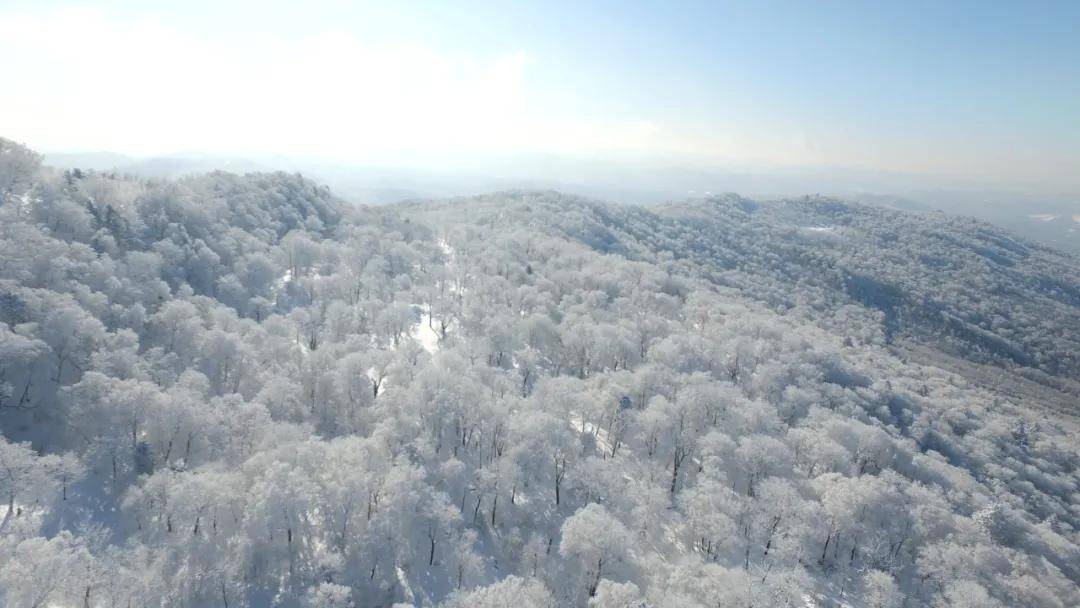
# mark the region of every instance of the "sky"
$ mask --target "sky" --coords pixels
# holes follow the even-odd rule
[[[508,158],[547,157],[743,169],[824,167],[941,176],[1080,192],[1080,2],[672,2],[400,3],[189,0],[184,2],[0,0],[0,54],[5,91],[0,96],[0,134],[45,151],[104,150],[138,156],[198,153],[249,157],[292,156],[338,163],[453,168]]]

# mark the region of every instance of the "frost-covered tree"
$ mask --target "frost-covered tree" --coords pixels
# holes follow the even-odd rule
[[[23,195],[33,182],[40,168],[42,159],[40,155],[20,144],[0,136],[0,204],[8,203],[11,199]]]
[[[559,548],[560,554],[580,560],[582,571],[586,573],[588,596],[593,597],[604,574],[605,563],[610,570],[612,563],[622,559],[630,545],[631,539],[630,533],[620,521],[612,516],[600,505],[593,503],[581,508],[562,525],[562,536]]]

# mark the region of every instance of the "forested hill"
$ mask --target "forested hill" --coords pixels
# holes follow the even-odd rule
[[[157,181],[89,171],[53,171],[23,147],[0,138],[0,497],[0,606],[100,608],[118,606],[352,608],[403,606],[555,608],[812,607],[1066,607],[1080,605],[1079,424],[1067,404],[1076,390],[1077,280],[1075,260],[975,222],[941,216],[915,216],[815,199],[758,204],[734,196],[639,209],[541,192],[508,192],[467,199],[411,202],[384,208],[353,207],[298,174],[212,174]]]
[[[1080,379],[1080,258],[1036,244],[978,220],[939,213],[917,214],[823,198],[804,198],[760,203],[733,195],[666,204],[658,208],[614,205],[551,192],[516,191],[434,204],[435,208],[470,214],[471,221],[518,224],[578,241],[595,250],[653,263],[668,262],[674,271],[735,289],[777,311],[805,314],[808,318],[844,324],[835,314],[845,305],[853,304],[879,312],[886,342],[907,339],[922,341],[969,360],[1037,370],[1071,380]]]

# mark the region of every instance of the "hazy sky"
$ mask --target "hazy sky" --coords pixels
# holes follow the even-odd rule
[[[1080,2],[754,2],[560,3],[427,3],[312,1],[67,2],[0,0],[0,55],[5,88],[0,97],[0,133],[44,150],[108,150],[137,155],[198,151],[214,154],[303,156],[340,162],[432,166],[513,154],[535,154],[733,167],[822,166],[954,175],[1073,188],[1080,182]]]

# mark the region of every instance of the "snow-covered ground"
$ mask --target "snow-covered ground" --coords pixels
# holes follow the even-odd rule
[[[288,283],[292,281],[292,269],[287,269],[284,274],[275,281],[275,291],[279,291],[285,288]]]
[[[590,422],[585,422],[582,416],[577,412],[570,412],[570,425],[577,431],[582,434],[592,434],[596,439],[597,445],[605,454],[610,454],[611,450],[611,445],[609,441],[608,434],[606,430]]]
[[[419,322],[413,326],[410,332],[411,337],[423,348],[430,354],[435,354],[439,349],[440,335],[432,328],[433,322],[429,314],[421,314]]]
[[[430,304],[422,303],[416,306],[422,311],[429,311],[421,313],[418,323],[414,324],[410,330],[410,336],[426,351],[430,354],[434,354],[439,351],[441,339],[439,333],[433,328],[439,321],[430,317]],[[438,245],[447,257],[447,268],[452,269],[456,262],[456,252],[446,239],[438,239]]]

